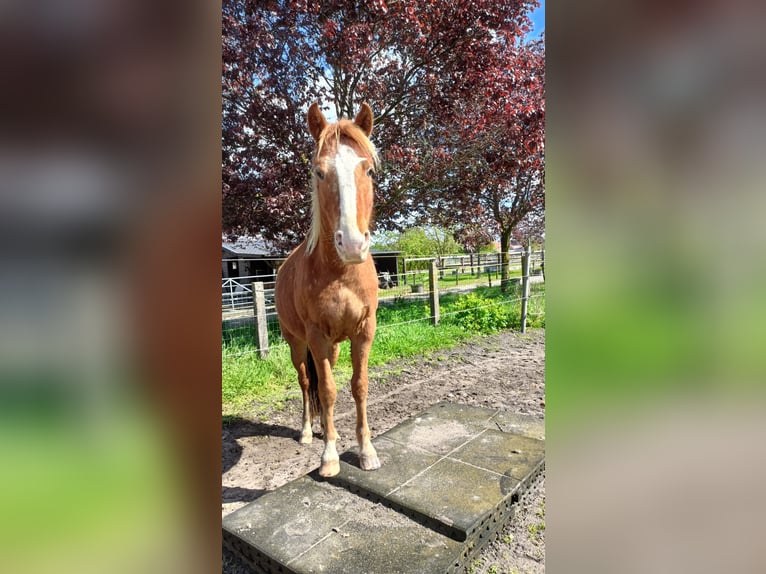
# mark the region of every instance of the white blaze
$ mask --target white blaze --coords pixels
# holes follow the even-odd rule
[[[364,242],[364,237],[358,228],[357,219],[357,194],[355,178],[355,168],[365,158],[360,158],[351,147],[341,144],[338,148],[337,154],[334,161],[338,182],[340,210],[339,230],[343,232],[344,242],[348,241],[358,243]]]

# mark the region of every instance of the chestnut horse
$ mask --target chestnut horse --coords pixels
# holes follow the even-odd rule
[[[370,238],[369,228],[373,199],[372,176],[377,163],[377,154],[369,139],[373,125],[372,110],[364,103],[354,121],[342,119],[337,123],[329,124],[315,102],[308,111],[308,128],[316,143],[312,166],[312,220],[309,235],[290,255],[278,271],[275,290],[276,305],[282,334],[290,346],[292,362],[297,372],[303,396],[301,443],[312,442],[312,419],[319,415],[323,434],[324,446],[319,474],[326,477],[338,474],[339,464],[333,415],[336,392],[332,371],[338,357],[340,342],[350,338],[353,369],[351,388],[356,405],[356,433],[359,446],[360,468],[373,471],[381,466],[370,438],[366,408],[368,388],[368,357],[375,333],[378,283],[374,263],[369,254]]]

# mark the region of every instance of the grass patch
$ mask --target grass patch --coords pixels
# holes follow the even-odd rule
[[[393,303],[380,306],[377,313],[378,325],[375,341],[370,352],[369,366],[380,366],[396,360],[450,348],[479,334],[489,334],[505,329],[520,329],[520,317],[519,288],[502,295],[498,287],[480,287],[467,294],[446,294],[440,297],[442,320],[438,326],[431,326],[429,304],[420,299],[397,299]],[[280,408],[288,399],[300,396],[297,376],[291,362],[289,347],[275,335],[268,358],[260,359],[255,349],[252,326],[240,327],[233,331],[224,331],[222,339],[222,404],[224,421],[241,416],[253,416],[256,407]],[[339,389],[348,384],[352,373],[350,354],[350,342],[341,343],[340,355],[334,373]],[[545,302],[542,296],[530,299],[528,313],[528,327],[545,327]],[[532,284],[530,293],[544,295],[544,284]]]
[[[224,348],[224,354],[222,358],[222,402],[224,415],[237,415],[243,413],[247,406],[255,400],[265,403],[276,404],[290,397],[285,394],[288,379],[295,383],[295,393],[299,392],[296,375],[290,357],[289,347],[285,345],[274,346],[266,359],[261,359],[256,352],[249,352],[246,347],[239,345],[235,347]],[[240,352],[244,354],[227,354]]]

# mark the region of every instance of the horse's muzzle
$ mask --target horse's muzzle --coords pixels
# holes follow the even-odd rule
[[[345,233],[341,230],[335,232],[335,246],[339,256],[343,263],[350,264],[358,264],[364,262],[367,258],[369,254],[370,238],[369,230],[363,234],[356,232]]]

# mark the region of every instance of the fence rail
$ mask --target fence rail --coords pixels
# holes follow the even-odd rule
[[[273,289],[276,275],[259,275],[257,276],[250,276],[222,279],[222,311],[224,314],[224,319],[227,311],[235,311],[245,309],[251,309],[253,302],[253,284],[259,282],[263,283],[266,289],[271,289],[271,296],[270,301],[273,306]]]
[[[492,286],[493,281],[499,282],[501,270],[501,253],[488,253],[486,254],[457,254],[428,257],[404,258],[400,260],[401,271],[394,274],[383,272],[379,273],[380,298],[400,295],[407,293],[420,293],[428,282],[428,273],[432,261],[436,261],[440,281],[449,286],[461,285],[465,287],[487,285]],[[273,303],[273,293],[268,292],[273,289],[277,274],[268,274],[226,278],[222,278],[222,311],[225,319],[227,313],[252,310],[253,301],[252,283],[264,282],[267,307]],[[522,252],[509,252],[509,270],[512,281],[517,280],[521,275]],[[532,251],[530,257],[530,274],[541,275],[544,269],[544,251]]]
[[[520,303],[521,331],[525,333],[527,318],[536,314],[529,312],[529,302],[543,295],[530,293],[530,283],[543,283],[544,253],[527,251],[515,257],[517,266],[512,265],[509,270],[509,286],[514,286],[517,296],[486,304],[479,307],[446,312],[441,308],[440,299],[447,294],[471,292],[478,287],[500,285],[500,270],[483,264],[491,262],[483,260],[482,267],[471,270],[470,265],[455,264],[444,258],[428,258],[428,269],[412,270],[383,278],[379,277],[379,305],[394,305],[402,301],[422,300],[425,310],[422,317],[398,322],[378,325],[378,331],[407,323],[427,320],[436,326],[444,319],[479,308],[487,308],[516,303]],[[281,338],[274,301],[274,275],[226,279],[222,283],[224,338],[228,335],[232,338],[239,333],[256,342],[256,348],[241,351],[233,348],[227,349],[224,353],[225,357],[257,353],[264,358],[273,347],[286,345]]]

